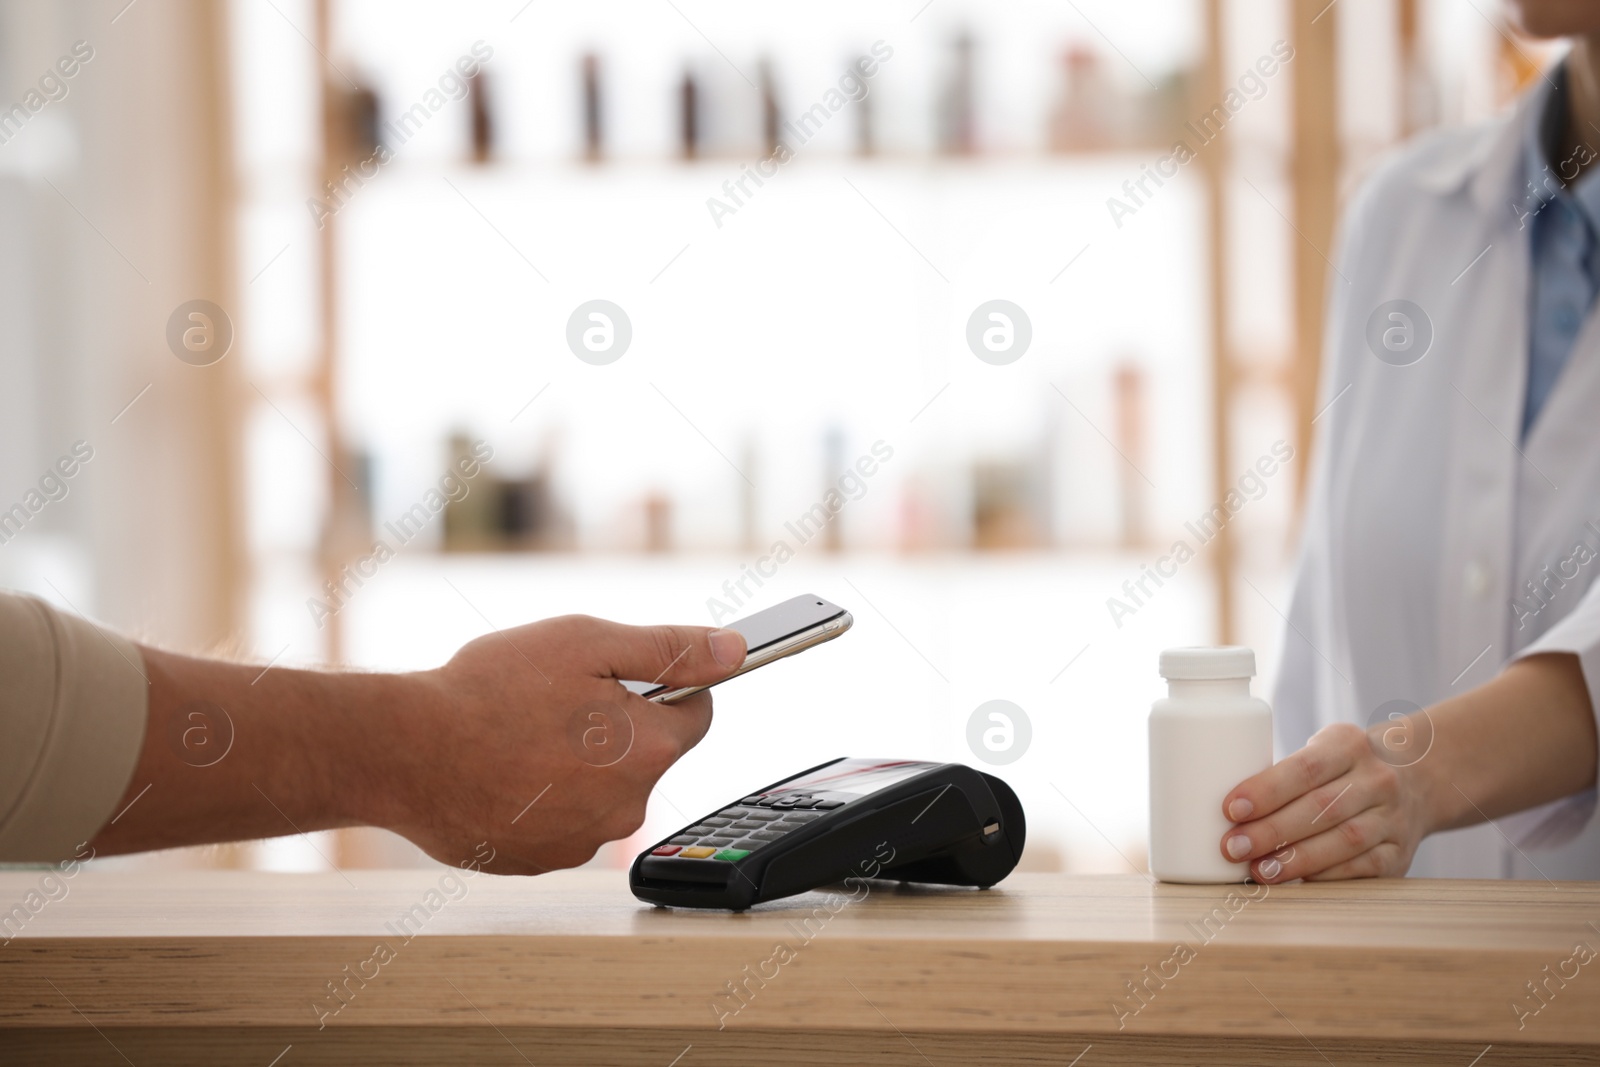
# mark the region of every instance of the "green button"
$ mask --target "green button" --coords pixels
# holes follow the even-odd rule
[[[740,849],[731,848],[718,851],[711,858],[718,860],[731,861],[739,860],[751,854],[750,851]]]

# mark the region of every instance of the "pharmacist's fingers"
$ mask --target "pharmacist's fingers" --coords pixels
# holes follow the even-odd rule
[[[1232,822],[1240,823],[1270,815],[1301,796],[1347,773],[1357,760],[1370,751],[1365,730],[1353,724],[1343,723],[1328,726],[1313,736],[1305,747],[1238,785],[1222,799],[1223,814]]]
[[[1388,816],[1381,809],[1370,809],[1329,829],[1296,843],[1291,850],[1284,850],[1283,859],[1270,855],[1251,864],[1251,875],[1256,881],[1268,884],[1323,876],[1342,866],[1360,861],[1362,865],[1376,864],[1384,858],[1382,854],[1362,860],[1386,844],[1391,846],[1395,859],[1399,854],[1399,847],[1391,841],[1392,829]],[[1374,866],[1372,877],[1383,871]]]
[[[1335,865],[1321,872],[1304,876],[1307,881],[1329,881],[1376,877],[1390,877],[1403,875],[1408,867],[1401,846],[1392,842],[1384,842],[1354,858]]]
[[[1314,838],[1367,810],[1393,799],[1358,770],[1313,789],[1266,818],[1235,826],[1225,834],[1222,843],[1222,853],[1232,862],[1259,860],[1273,850]]]

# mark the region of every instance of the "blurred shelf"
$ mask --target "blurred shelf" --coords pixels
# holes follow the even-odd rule
[[[757,150],[747,154],[702,155],[692,159],[664,156],[621,157],[592,162],[578,157],[506,158],[480,163],[464,158],[406,160],[402,155],[381,166],[376,173],[505,176],[552,173],[605,175],[611,173],[678,171],[735,168],[768,158]],[[987,152],[965,155],[918,153],[880,153],[868,156],[845,152],[800,152],[780,166],[784,170],[827,164],[893,168],[912,166],[926,169],[980,171],[990,166],[1014,167],[1019,164],[1071,164],[1087,161],[1102,163],[1122,158],[1147,162],[1151,153],[1166,153],[1173,146],[1171,141],[1067,152],[1017,151]]]

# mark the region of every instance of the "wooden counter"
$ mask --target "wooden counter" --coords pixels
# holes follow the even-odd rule
[[[869,883],[766,905],[742,915],[659,910],[633,900],[619,871],[567,872],[530,880],[479,876],[456,883],[444,870],[303,875],[227,872],[151,874],[84,870],[45,895],[40,871],[0,873],[0,1045],[2,1064],[232,1063],[287,1067],[316,1063],[497,1063],[642,1065],[853,1064],[1319,1064],[1600,1064],[1600,884],[1402,880],[1277,887],[1190,887],[1153,884],[1138,876],[1016,875],[989,892]]]

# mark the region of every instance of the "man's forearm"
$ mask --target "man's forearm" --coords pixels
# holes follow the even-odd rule
[[[1597,765],[1595,717],[1578,658],[1569,654],[1542,654],[1513,663],[1491,681],[1427,709],[1433,743],[1425,756],[1406,771],[1420,776],[1426,792],[1432,832],[1471,825],[1573,795],[1595,784]],[[1429,725],[1413,725],[1419,741]]]
[[[147,731],[138,764],[115,817],[91,841],[98,853],[106,854],[307,832],[360,823],[383,823],[394,802],[394,772],[404,727],[430,695],[424,676],[317,672],[225,663],[142,649],[150,684]]]
[[[129,647],[145,660],[138,686],[147,688],[147,727],[132,776],[112,817],[90,841],[99,855],[306,832],[358,824],[378,826],[403,835],[435,860],[452,865],[494,861],[496,874],[536,874],[585,863],[602,844],[637,833],[660,776],[703,737],[712,723],[711,697],[703,692],[670,707],[650,703],[621,685],[621,679],[651,679],[675,688],[708,686],[733,674],[745,660],[745,639],[735,631],[683,626],[631,627],[585,616],[565,616],[503,630],[470,641],[438,668],[407,674],[323,673],[230,664]],[[121,760],[108,790],[120,787],[128,761]]]

